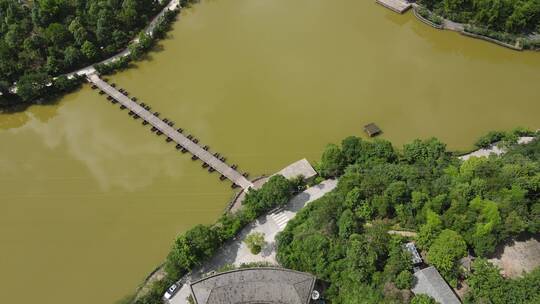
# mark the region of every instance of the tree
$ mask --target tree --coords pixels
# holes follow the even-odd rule
[[[342,153],[341,149],[337,145],[329,144],[323,153],[320,165],[320,174],[324,177],[336,177],[342,174],[344,168],[346,164],[346,160]]]
[[[345,239],[346,239],[351,235],[354,233],[358,232],[358,224],[353,213],[350,209],[346,209],[341,215],[339,218],[338,223],[339,234],[340,238]]]
[[[414,296],[410,303],[411,304],[437,304],[437,303],[434,299],[427,295],[423,294],[418,294]]]
[[[33,101],[41,96],[44,96],[46,91],[46,84],[50,83],[51,79],[47,74],[43,73],[29,73],[22,76],[17,84],[17,95],[19,95],[23,101],[28,102]]]
[[[57,23],[52,23],[47,27],[45,31],[45,35],[46,39],[50,41],[50,43],[54,44],[56,48],[60,48],[64,46],[68,43],[71,38],[71,34],[68,30],[63,24]]]
[[[167,272],[178,277],[182,274],[187,272],[194,266],[199,265],[213,254],[220,244],[218,233],[213,229],[207,226],[201,225],[196,226],[177,238],[170,253],[168,255],[165,268]]]
[[[93,43],[87,40],[87,41],[84,42],[81,47],[81,53],[85,56],[87,60],[94,60],[98,55],[98,51],[96,47],[95,47]]]
[[[459,259],[467,255],[467,245],[461,236],[454,231],[448,229],[444,229],[435,240],[429,249],[427,256],[427,261],[436,267],[441,274],[452,286],[456,286],[457,282],[458,268],[458,263]]]
[[[139,1],[131,0],[126,0],[122,2],[122,8],[119,14],[119,17],[122,21],[128,28],[132,28],[135,27],[140,20],[140,18],[138,18],[138,5]]]
[[[108,40],[112,37],[112,33],[115,27],[113,23],[115,19],[116,20],[110,8],[104,8],[99,11],[98,16],[95,33],[96,33],[97,42],[101,45],[108,45]]]
[[[531,206],[530,211],[530,219],[529,224],[528,231],[532,233],[536,233],[540,232],[540,203],[536,203]]]
[[[359,204],[361,195],[361,191],[358,187],[354,187],[352,190],[347,193],[345,201],[345,204],[344,204],[346,208],[353,209]]]
[[[362,141],[360,138],[353,136],[349,136],[342,141],[342,153],[345,159],[348,164],[352,164],[356,162],[360,157],[363,151],[362,150]]]
[[[537,303],[540,298],[540,290],[537,285],[540,281],[540,268],[538,268],[520,278],[514,279],[504,279],[500,273],[500,269],[492,264],[484,258],[479,258],[474,261],[472,267],[472,273],[467,280],[469,287],[469,291],[467,294],[466,303],[487,303],[498,304],[513,303],[520,304]]]
[[[475,252],[479,255],[482,256],[492,252],[495,248],[497,239],[496,232],[498,230],[501,220],[497,204],[495,202],[481,199],[480,197],[477,197],[470,202],[470,208],[475,211],[478,215],[473,235],[472,236],[472,241]]]
[[[420,227],[419,234],[418,233],[417,243],[421,249],[427,249],[431,246],[433,242],[440,232],[442,230],[443,226],[442,222],[438,214],[430,210],[427,210],[426,215],[426,223]]]
[[[67,66],[72,67],[70,66],[74,66],[80,62],[81,62],[82,56],[81,52],[76,48],[72,46],[70,46],[65,49],[64,54],[64,60]]]
[[[74,38],[77,45],[82,45],[88,38],[88,33],[84,26],[82,24],[80,17],[76,17],[70,24],[68,28]]]
[[[480,258],[474,261],[472,265],[472,275],[467,279],[467,283],[470,287],[470,291],[468,295],[469,299],[474,299],[474,302],[486,302],[490,303],[489,299],[494,298],[504,298],[504,292],[503,288],[504,283],[503,279],[499,273],[499,269],[484,259]]]
[[[403,248],[403,242],[400,236],[393,236],[390,241],[388,247],[388,258],[384,267],[384,273],[387,279],[395,282],[397,277],[400,273],[405,271],[409,273],[412,269],[411,264],[411,258],[410,253]]]
[[[413,280],[414,278],[411,272],[407,270],[402,270],[404,271],[400,272],[396,278],[395,283],[397,288],[402,289],[408,289],[412,288]]]
[[[347,256],[346,261],[348,265],[348,273],[351,280],[364,283],[369,282],[371,275],[375,273],[377,269],[377,261],[379,257],[376,251],[370,249],[371,245],[363,235],[356,234],[351,236],[347,248]]]
[[[242,204],[248,207],[255,216],[262,214],[262,213],[275,207],[278,207],[286,205],[294,193],[293,183],[281,175],[274,175],[259,189],[251,189],[247,194]]]
[[[262,249],[266,244],[265,237],[264,233],[259,232],[255,232],[250,234],[246,237],[246,238],[244,242],[250,250],[251,253],[255,255],[260,253]]]
[[[64,92],[68,92],[73,88],[79,85],[79,80],[75,78],[70,79],[69,80],[67,76],[64,75],[60,75],[62,76],[59,76],[53,80],[53,85],[56,91],[61,93]]]
[[[55,75],[59,73],[62,69],[62,62],[55,56],[49,56],[48,58],[47,56],[47,61],[45,67],[46,70],[49,75]]]
[[[406,161],[410,163],[419,163],[434,164],[438,160],[445,156],[446,150],[446,145],[434,138],[422,141],[418,139],[409,144],[404,145],[403,152],[403,156]]]
[[[274,204],[278,206],[282,206],[286,204],[289,200],[291,196],[293,189],[291,189],[291,182],[281,175],[273,175],[268,181],[260,190],[261,201]]]

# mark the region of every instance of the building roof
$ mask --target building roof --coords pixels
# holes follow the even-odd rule
[[[411,258],[412,262],[414,265],[422,263],[423,261],[415,246],[415,244],[411,242],[409,242],[404,245],[404,246],[407,251],[411,253]]]
[[[277,173],[275,174],[283,175],[285,178],[290,179],[297,177],[297,176],[302,175],[305,179],[309,179],[317,175],[317,173],[306,159],[302,159],[288,166]]]
[[[412,291],[415,294],[425,294],[435,299],[438,303],[445,304],[460,304],[460,301],[446,282],[439,273],[435,267],[431,266],[430,267],[420,270],[414,273],[415,281]]]
[[[372,123],[371,123],[364,126],[364,130],[368,135],[368,136],[372,137],[377,135],[381,133],[382,133],[382,131],[376,124]]]
[[[255,304],[266,303],[271,304],[275,303],[284,304],[305,304],[309,303],[311,294],[316,278],[311,274],[280,268],[264,268],[251,268],[241,269],[225,272],[210,276],[195,282],[190,285],[193,298],[197,304]]]

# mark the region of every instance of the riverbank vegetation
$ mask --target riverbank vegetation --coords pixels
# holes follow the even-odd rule
[[[340,146],[330,144],[323,154],[319,169],[323,176],[340,178],[336,189],[299,212],[277,239],[279,262],[285,267],[309,272],[330,283],[325,295],[333,303],[430,303],[429,299],[413,298],[408,289],[411,283],[412,271],[409,258],[402,249],[402,237],[385,233],[392,226],[418,231],[416,244],[425,254],[429,263],[437,267],[443,277],[454,287],[464,282],[471,286],[468,303],[510,303],[489,294],[493,288],[501,293],[514,288],[512,303],[528,303],[540,297],[538,287],[538,270],[519,280],[502,279],[494,266],[486,265],[482,258],[492,254],[496,246],[505,240],[523,233],[539,234],[540,230],[540,139],[525,145],[513,145],[505,155],[499,157],[477,158],[461,161],[446,150],[446,146],[436,139],[416,140],[397,151],[389,142],[378,140],[371,142],[348,136]],[[462,271],[459,260],[469,254],[479,257],[470,275]]]
[[[422,0],[419,2],[437,14],[457,22],[464,23],[468,23],[494,31],[511,33],[515,34],[530,33],[540,30],[540,3],[536,0],[508,0],[504,1],[494,0]]]
[[[540,36],[534,35],[540,31],[540,3],[536,0],[509,0],[505,1],[493,0],[420,0],[419,3],[425,7],[423,14],[419,11],[420,15],[434,23],[438,24],[434,18],[428,18],[431,16],[441,16],[453,21],[466,24],[464,31],[482,37],[487,37],[492,39],[500,44],[516,49],[536,49],[540,48]]]
[[[443,18],[431,12],[431,11],[424,7],[419,7],[416,11],[421,17],[427,20],[432,23],[435,27],[440,28],[443,24]]]
[[[516,144],[519,137],[528,136],[534,136],[535,132],[528,130],[524,128],[515,128],[514,130],[508,131],[492,131],[487,133],[487,134],[482,136],[475,142],[475,146],[479,148],[489,148],[493,144],[499,144],[505,147],[511,146]]]
[[[76,79],[69,82],[71,89],[67,88],[65,80],[53,81],[53,77],[81,68],[110,57],[126,48],[131,41],[167,3],[166,1],[144,0],[132,0],[114,1],[94,0],[78,2],[59,0],[42,0],[30,2],[11,0],[0,0],[0,106],[5,107],[33,103],[41,103],[63,91],[70,91],[81,82]],[[157,25],[152,36],[139,33],[139,43],[132,43],[130,50],[134,55],[117,61],[109,67],[101,66],[103,70],[109,71],[127,67],[131,60],[138,59],[153,46],[155,39],[163,38],[177,12],[168,12]],[[9,87],[17,83],[17,94],[9,94]]]

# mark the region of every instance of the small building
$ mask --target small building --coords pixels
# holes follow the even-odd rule
[[[364,126],[364,130],[370,138],[378,135],[382,133],[382,131],[378,126],[373,123],[371,123]]]
[[[441,304],[460,304],[461,302],[450,287],[442,277],[435,267],[430,266],[414,273],[415,281],[413,288],[410,290],[415,294],[424,294],[429,296]]]
[[[421,264],[423,262],[422,258],[418,252],[413,242],[409,242],[405,244],[404,245],[404,249],[410,253],[411,255],[412,264],[415,265]]]
[[[190,284],[191,293],[195,304],[220,304],[251,303],[280,304],[284,303],[291,304],[308,304],[313,296],[319,293],[313,293],[316,277],[310,274],[282,268],[263,267],[261,268],[249,268],[241,269],[215,274],[197,281]]]

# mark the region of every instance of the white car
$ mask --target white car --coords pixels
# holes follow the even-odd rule
[[[164,298],[167,300],[171,299],[174,295],[179,290],[179,286],[176,284],[172,284],[167,290],[164,295]]]

